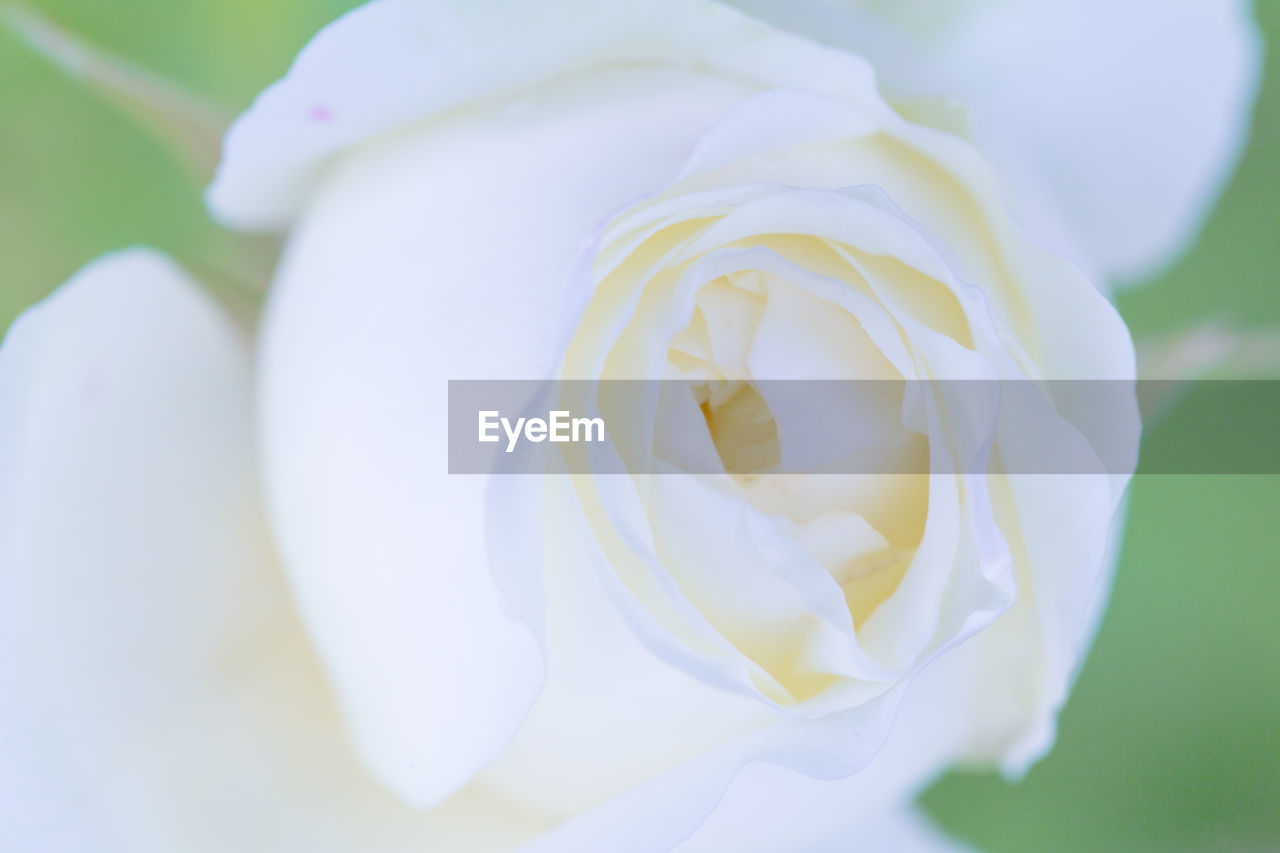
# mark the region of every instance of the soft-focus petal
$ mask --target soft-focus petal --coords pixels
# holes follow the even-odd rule
[[[232,129],[226,141],[223,162],[207,196],[211,209],[226,224],[249,229],[287,226],[305,202],[327,162],[338,153],[393,130],[438,117],[467,104],[493,101],[531,91],[556,79],[608,68],[649,65],[702,70],[745,83],[809,88],[831,94],[854,95],[872,91],[871,71],[859,60],[781,33],[710,0],[568,0],[472,2],[457,0],[374,0],[326,28],[304,49],[285,78],[266,90]]]
[[[778,851],[915,851],[920,848],[882,843],[899,837],[880,834],[888,831],[885,815],[895,814],[954,760],[967,732],[955,714],[943,717],[948,699],[930,684],[937,679],[928,668],[909,686],[885,743],[865,767],[845,779],[819,779],[766,761],[747,764],[729,785],[721,802],[689,839],[676,848],[677,853],[774,853]]]
[[[1125,515],[1121,497],[1114,489],[1126,479],[1094,475],[1012,475],[993,489],[997,515],[1011,532],[1009,537],[1018,572],[1020,600],[985,632],[974,639],[968,656],[959,656],[955,664],[968,672],[964,677],[987,686],[982,694],[970,694],[975,724],[969,738],[968,761],[997,763],[1007,775],[1020,776],[1054,745],[1057,717],[1092,643],[1109,595]]]
[[[814,720],[780,722],[707,753],[690,762],[627,790],[624,794],[591,811],[557,827],[523,849],[521,853],[593,853],[600,850],[636,853],[670,849],[691,836],[714,812],[740,772],[762,764],[775,764],[802,777],[830,779],[849,777],[868,765],[891,728],[901,691],[896,690],[852,710]],[[900,789],[890,789],[889,796],[905,794]]]
[[[747,735],[777,718],[763,702],[715,687],[651,650],[662,634],[655,620],[644,621],[641,613],[623,614],[621,607],[640,611],[596,543],[568,477],[551,477],[546,483],[540,520],[545,526],[546,569],[547,647],[549,666],[547,683],[529,717],[500,762],[480,775],[478,783],[523,808],[565,819],[593,810],[643,783]],[[622,822],[616,830],[625,836],[631,824]]]
[[[964,853],[972,848],[942,834],[927,818],[914,810],[901,809],[888,811],[833,837],[809,846],[796,849],[796,853],[849,853],[854,850],[883,851],[887,853]]]
[[[370,779],[348,748],[331,696],[300,629],[272,553],[257,492],[248,342],[176,267],[152,253],[134,250],[98,261],[17,322],[0,349],[0,686],[1,732],[21,737],[22,754],[7,754],[0,849],[23,850],[222,853],[229,850],[316,851],[458,849],[508,849],[539,830],[468,793],[430,814],[411,811]]]
[[[566,480],[554,479],[548,488],[545,512],[554,532],[548,550],[569,557],[547,572],[551,672],[546,688],[504,759],[481,775],[479,785],[529,809],[567,819],[527,851],[662,851],[688,838],[688,851],[738,850],[744,838],[757,840],[761,851],[792,850],[804,843],[817,843],[853,824],[905,803],[955,759],[963,756],[987,708],[976,701],[985,689],[972,665],[949,666],[974,640],[941,654],[911,681],[901,702],[902,690],[893,690],[852,710],[813,720],[781,720],[760,703],[708,685],[661,659],[660,628],[617,613],[629,600],[572,504]]]
[[[906,806],[889,807],[866,818],[858,819],[855,805],[863,791],[844,788],[828,783],[810,783],[831,787],[832,793],[812,789],[804,793],[815,799],[796,802],[800,810],[793,810],[787,802],[779,802],[774,791],[763,788],[744,798],[739,807],[747,811],[727,812],[722,819],[720,811],[687,842],[676,848],[674,853],[719,853],[730,850],[739,853],[857,853],[962,853],[972,849],[946,836],[919,812]],[[786,826],[786,834],[778,837],[778,826]],[[766,772],[767,765],[754,765]]]
[[[1246,0],[1038,0],[1034,2],[991,0],[942,5],[935,0],[877,3],[866,0],[737,0],[734,4],[797,32],[868,57],[888,95],[909,99],[934,96],[958,98],[972,113],[975,133],[1008,180],[1025,222],[1037,236],[1088,269],[1126,280],[1149,273],[1180,251],[1195,234],[1242,148],[1257,80],[1261,48]],[[1072,233],[1060,230],[1044,206],[1046,200],[1062,208]]]
[[[899,821],[894,815],[951,763],[963,757],[988,708],[981,702],[984,685],[974,678],[973,655],[964,654],[972,640],[928,664],[908,685],[854,709],[818,720],[779,722],[748,735],[729,738],[726,731],[707,739],[714,748],[659,775],[628,787],[623,793],[562,824],[523,849],[522,853],[573,853],[606,850],[633,853],[675,849],[683,853],[719,853],[727,850],[766,853],[782,850],[932,850],[910,845],[927,840],[950,848],[917,820]],[[686,702],[673,701],[669,713],[683,715],[702,711]],[[646,697],[646,714],[661,713],[663,704]],[[608,728],[608,717],[590,716],[593,725]],[[617,736],[625,736],[631,718],[617,726]]]
[[[501,540],[538,509],[537,500],[506,510],[512,517],[486,518],[485,478],[447,475],[447,380],[460,378],[543,379],[550,375],[567,328],[570,276],[588,235],[610,212],[674,174],[697,136],[742,92],[733,84],[674,71],[634,69],[585,76],[527,98],[521,108],[466,115],[418,128],[357,152],[330,179],[293,235],[264,325],[262,406],[269,500],[285,564],[320,653],[334,679],[358,744],[379,777],[413,802],[429,803],[499,756],[534,696],[541,671],[532,630],[505,617],[503,607],[536,625],[537,551],[529,550],[499,559],[485,539]]]

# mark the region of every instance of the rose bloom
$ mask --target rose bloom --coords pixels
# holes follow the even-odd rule
[[[713,2],[421,2],[378,0],[326,28],[232,128],[208,201],[215,218],[240,230],[287,230],[287,245],[252,340],[177,265],[145,249],[97,260],[15,324],[0,351],[0,571],[3,626],[3,849],[125,851],[812,851],[946,849],[952,845],[909,810],[915,793],[951,765],[996,766],[1016,776],[1043,753],[1107,596],[1125,476],[1004,476],[998,461],[1020,436],[991,428],[992,475],[449,476],[447,379],[673,379],[691,390],[659,415],[691,434],[706,466],[739,452],[734,393],[767,379],[1134,379],[1134,348],[1104,286],[1158,264],[1189,237],[1234,155],[1256,60],[1246,17],[1234,3],[906,3],[749,3],[762,20]],[[757,397],[751,412],[771,412],[783,460],[804,457],[803,428]],[[902,454],[940,454],[950,436],[935,417]]]

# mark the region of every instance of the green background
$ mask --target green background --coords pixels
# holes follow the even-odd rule
[[[925,806],[948,831],[989,851],[1184,850],[1280,850],[1280,480],[1274,477],[1144,476],[1134,484],[1128,532],[1113,599],[1095,647],[1061,720],[1057,748],[1018,784],[985,774],[951,774],[925,795]],[[167,250],[195,269],[217,267],[234,242],[207,222],[192,175],[133,122],[48,66],[4,32],[0,37],[0,328],[99,253],[142,243]],[[90,4],[80,0],[41,0],[33,5],[100,46],[138,62],[237,111],[283,70],[313,31],[353,4],[341,0],[142,0]],[[1280,226],[1280,56],[1268,59],[1251,140],[1240,169],[1194,249],[1149,286],[1122,294],[1120,308],[1138,336],[1182,328],[1208,316],[1254,325],[1280,324]],[[1255,9],[1264,32],[1280,36],[1280,3],[1264,0]]]

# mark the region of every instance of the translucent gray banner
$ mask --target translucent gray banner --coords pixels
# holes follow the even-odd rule
[[[1047,474],[1280,474],[1280,381],[1065,380],[797,381],[524,381],[456,380],[449,382],[449,470],[451,474],[728,474],[732,475],[805,474],[847,475],[968,473]],[[1156,416],[1174,412],[1167,422]]]

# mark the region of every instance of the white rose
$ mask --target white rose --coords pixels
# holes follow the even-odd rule
[[[1085,276],[1023,235],[1004,211],[997,175],[970,143],[950,132],[907,121],[880,99],[865,61],[782,32],[712,2],[431,3],[379,0],[325,29],[232,130],[209,201],[217,217],[238,227],[290,229],[255,347],[168,261],[142,250],[99,260],[17,323],[0,351],[0,558],[5,648],[2,728],[26,819],[0,825],[5,849],[160,851],[747,851],[941,848],[947,843],[903,809],[922,786],[954,762],[995,764],[1015,774],[1043,752],[1108,590],[1109,544],[1125,478],[928,476],[801,478],[450,477],[446,472],[446,379],[675,376],[691,380],[852,377],[1133,379],[1133,352],[1123,322]]]

